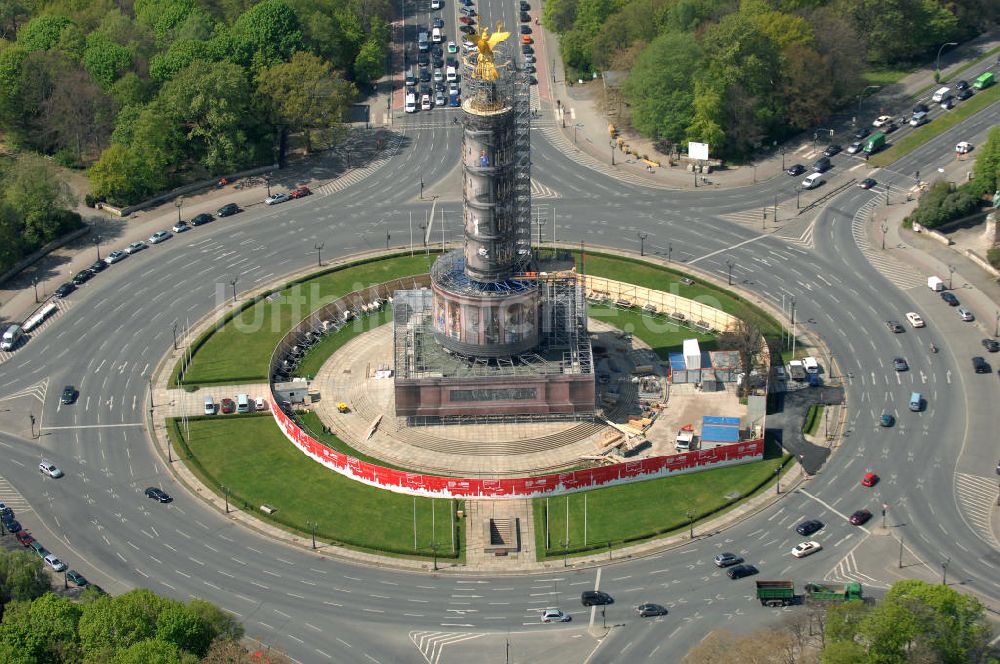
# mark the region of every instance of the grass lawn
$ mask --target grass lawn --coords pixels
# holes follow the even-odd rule
[[[964,101],[959,103],[951,111],[942,113],[929,122],[903,138],[894,142],[885,150],[871,157],[868,162],[870,167],[884,167],[896,161],[932,139],[986,108],[1000,99],[1000,85],[995,84]],[[934,179],[929,174],[926,179]]]
[[[864,79],[867,85],[887,86],[896,83],[916,70],[916,65],[909,69],[897,69],[887,68],[869,69],[864,72]]]
[[[804,434],[811,435],[815,433],[823,419],[823,406],[818,404],[812,404],[808,409],[802,430]]]
[[[196,349],[192,363],[183,380],[183,385],[222,384],[266,380],[269,359],[276,345],[288,330],[316,309],[350,292],[405,276],[427,273],[434,256],[415,256],[400,256],[345,267],[290,286],[245,309],[218,329],[213,330],[202,345]]]
[[[547,499],[534,499],[533,504],[537,551],[548,558],[564,555],[564,544],[567,538],[567,506],[569,519],[569,553],[606,548],[609,541],[615,547],[648,539],[689,527],[688,511],[692,515],[695,525],[704,518],[712,517],[774,481],[776,468],[782,463],[779,446],[768,441],[763,461],[654,480],[600,489]],[[584,541],[584,511],[585,495],[587,516],[586,545]],[[546,504],[549,509],[548,519],[549,541],[546,547]]]
[[[455,541],[458,552],[452,552],[451,515],[455,509],[463,509],[462,501],[417,498],[374,488],[335,473],[306,457],[284,437],[270,416],[229,416],[190,419],[190,439],[184,441],[176,420],[169,421],[168,430],[182,456],[186,456],[185,443],[193,458],[189,464],[206,485],[221,495],[220,485],[229,488],[229,501],[235,508],[255,510],[264,503],[278,507],[278,512],[270,517],[256,511],[258,518],[272,520],[306,537],[310,533],[309,522],[315,522],[317,539],[369,550],[406,555],[431,556],[431,542],[440,542],[439,556],[455,558],[462,549],[462,525],[456,521]],[[416,512],[416,549],[414,545],[414,508]]]

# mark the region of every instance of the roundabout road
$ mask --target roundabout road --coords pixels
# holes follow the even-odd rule
[[[260,538],[180,489],[148,443],[144,423],[149,373],[172,343],[172,326],[196,321],[229,298],[234,277],[241,291],[306,267],[316,259],[314,244],[325,242],[324,257],[378,249],[389,232],[391,245],[421,243],[419,225],[434,210],[428,236],[435,241],[457,238],[460,204],[457,197],[418,201],[420,176],[429,190],[454,177],[460,132],[445,122],[405,130],[398,154],[351,187],[270,208],[263,205],[176,237],[117,264],[67,299],[68,309],[0,367],[0,396],[9,412],[0,414],[7,480],[34,512],[18,511],[47,547],[113,592],[141,585],[181,599],[203,596],[237,615],[253,635],[305,662],[416,661],[439,654],[444,663],[472,654],[502,662],[506,643],[543,661],[584,661],[596,642],[579,638],[588,622],[618,626],[592,656],[592,661],[621,661],[621,656],[677,659],[717,626],[750,631],[797,609],[764,609],[752,598],[753,578],[731,582],[710,561],[721,550],[738,551],[762,570],[759,578],[793,578],[799,583],[861,572],[873,587],[888,586],[887,561],[864,552],[880,526],[878,517],[861,529],[845,521],[855,509],[889,507],[888,524],[904,534],[913,556],[928,561],[931,579],[946,558],[949,577],[990,598],[1000,597],[994,572],[1000,558],[962,487],[994,482],[990,432],[995,429],[996,378],[974,375],[967,368],[982,336],[923,286],[920,275],[877,256],[866,240],[868,212],[879,193],[848,188],[812,218],[798,220],[781,179],[748,188],[702,193],[653,191],[595,174],[543,141],[535,139],[532,176],[555,197],[535,201],[559,240],[634,250],[643,231],[648,251],[727,279],[730,262],[735,285],[778,311],[794,296],[799,324],[822,339],[838,364],[826,367],[828,382],[843,382],[848,406],[847,437],[819,473],[772,508],[722,533],[657,555],[587,570],[554,568],[544,575],[503,577],[412,573],[354,565]],[[929,171],[957,140],[979,140],[986,127],[985,112],[928,143],[884,173],[897,192],[905,189],[907,172]],[[788,552],[800,539],[791,528],[805,517],[824,520],[822,553],[797,561]],[[784,189],[778,219],[765,234],[737,213],[758,208]],[[579,591],[600,585],[617,599],[603,614],[579,606]],[[929,327],[892,335],[883,323],[920,310]],[[538,624],[539,610],[553,604],[571,612],[574,621],[564,626]],[[653,620],[635,618],[630,608],[645,600],[668,605],[671,615]],[[160,485],[177,498],[170,506],[152,503],[141,492],[148,485]],[[67,471],[62,480],[43,479],[35,468],[43,455]],[[76,384],[81,394],[75,406],[58,404],[63,384]],[[922,413],[907,412],[908,394],[923,391],[929,407]],[[37,415],[43,435],[27,439],[23,412]],[[884,409],[897,413],[898,426],[881,430],[876,419]],[[867,490],[858,481],[870,469],[884,480]],[[906,356],[911,370],[894,372],[891,358]],[[839,172],[855,163],[846,155],[834,161]],[[931,338],[944,349],[935,356],[925,350]]]

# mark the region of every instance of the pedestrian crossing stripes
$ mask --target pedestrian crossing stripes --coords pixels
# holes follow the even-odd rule
[[[6,478],[0,475],[0,502],[4,503],[14,511],[15,517],[20,513],[30,510],[30,506],[27,501],[9,482]]]
[[[755,225],[764,230],[768,227],[773,227],[775,220],[775,211],[774,206],[769,206],[765,208],[756,208],[729,213],[721,215],[721,218],[733,222],[753,226]],[[788,202],[783,202],[778,205],[777,212],[778,223],[793,221],[796,217],[789,208]]]
[[[847,555],[842,558],[832,570],[824,576],[824,581],[831,583],[839,583],[858,582],[863,584],[863,586],[888,589],[889,585],[863,573],[858,568],[857,562],[853,549]]]
[[[815,227],[819,218],[815,216],[802,233],[796,234],[801,227],[797,224],[792,227],[786,227],[774,235],[780,238],[786,243],[800,246],[807,249],[816,249],[816,244],[814,234]]]
[[[856,244],[866,258],[885,278],[898,287],[903,290],[916,288],[921,285],[921,276],[915,273],[912,267],[903,264],[884,251],[884,238],[887,227],[883,225],[875,230],[883,237],[878,246],[872,246],[867,229],[867,225],[873,217],[873,211],[877,203],[878,197],[874,197],[858,210],[852,221],[852,234]]]
[[[373,161],[364,168],[350,170],[334,180],[316,188],[317,193],[324,195],[330,195],[343,190],[363,180],[381,168],[398,153],[403,135],[398,133],[391,136],[385,149],[379,158]]]
[[[45,378],[40,382],[12,394],[0,397],[0,401],[7,401],[25,397],[32,397],[37,399],[40,403],[44,403],[49,379]]]
[[[531,195],[532,199],[547,199],[562,198],[561,194],[552,189],[533,180],[531,182]]]
[[[1000,544],[994,536],[991,527],[991,518],[993,509],[1000,503],[997,481],[989,478],[957,472],[955,488],[960,510],[973,532],[986,543],[995,548],[1000,548]]]
[[[448,645],[470,640],[485,636],[485,633],[454,633],[434,631],[411,631],[409,635],[411,642],[417,647],[427,664],[439,664],[445,647]]]
[[[40,324],[27,333],[20,343],[20,347],[29,342],[31,338],[37,335],[43,330],[52,324],[57,317],[68,310],[71,305],[67,300],[52,298],[48,302],[44,302],[36,307],[39,309],[43,306],[51,303],[56,305],[56,312],[50,315]],[[17,347],[12,351],[0,351],[0,365],[12,358],[17,353]]]
[[[675,188],[665,183],[645,178],[638,174],[615,168],[580,150],[570,139],[565,136],[557,124],[550,125],[546,124],[537,127],[535,131],[557,149],[562,151],[580,165],[601,173],[608,177],[640,186],[654,189],[671,190]]]

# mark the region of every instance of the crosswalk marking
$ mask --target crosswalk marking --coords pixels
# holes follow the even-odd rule
[[[401,132],[392,134],[386,147],[379,158],[371,162],[364,168],[350,170],[334,180],[316,188],[317,193],[324,195],[330,195],[343,190],[363,180],[382,167],[398,154],[403,135]]]
[[[532,179],[531,184],[531,195],[532,199],[550,199],[559,198],[563,197],[559,193],[547,186],[543,185]]]
[[[12,486],[6,478],[0,475],[0,502],[4,503],[14,511],[15,517],[20,513],[30,510],[30,506],[26,499]]]
[[[997,482],[992,479],[980,476],[962,473],[957,473],[955,489],[961,511],[973,531],[981,539],[988,544],[996,548],[1000,548],[1000,544],[993,535],[991,525],[991,518],[992,512],[998,502],[998,493]]]
[[[445,647],[450,644],[457,643],[482,637],[486,633],[455,633],[435,631],[411,631],[409,635],[411,642],[417,647],[427,664],[439,664]]]
[[[40,382],[12,394],[0,397],[0,401],[7,401],[25,397],[32,397],[44,404],[49,379],[45,378]]]
[[[870,263],[887,279],[902,290],[917,288],[921,285],[921,276],[915,273],[912,267],[905,265],[887,253],[881,250],[880,246],[871,246],[866,228],[879,199],[874,195],[867,203],[858,210],[852,221],[852,234],[856,244]]]

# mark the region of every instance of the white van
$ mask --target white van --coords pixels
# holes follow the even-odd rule
[[[251,409],[250,406],[250,402],[249,398],[247,394],[237,394],[237,402],[236,413],[249,413]]]
[[[423,94],[421,100],[421,110],[427,111],[431,110],[432,106],[431,98],[429,94]]]
[[[434,27],[432,31],[431,39],[433,43],[442,43],[442,33],[440,28]]]
[[[207,395],[204,400],[204,415],[216,415],[216,406],[213,397]]]
[[[417,102],[415,93],[407,93],[405,101],[405,113],[412,113],[416,112],[417,108]]]
[[[457,72],[455,66],[448,66],[446,69],[446,81],[451,82],[457,81]]]
[[[819,366],[818,362],[815,357],[811,356],[807,356],[802,359],[802,363],[807,373],[812,374],[819,374]]]
[[[935,103],[939,103],[952,96],[951,92],[949,87],[945,86],[940,88],[933,93],[932,100]]]
[[[930,276],[927,280],[927,284],[930,289],[935,292],[940,292],[945,290],[945,285],[942,279],[936,276]]]
[[[3,334],[2,339],[0,339],[0,350],[9,351],[13,350],[23,336],[24,332],[22,326],[16,324],[10,326]]]
[[[819,186],[825,182],[821,173],[813,173],[806,177],[802,182],[802,187],[805,189],[812,189]]]

